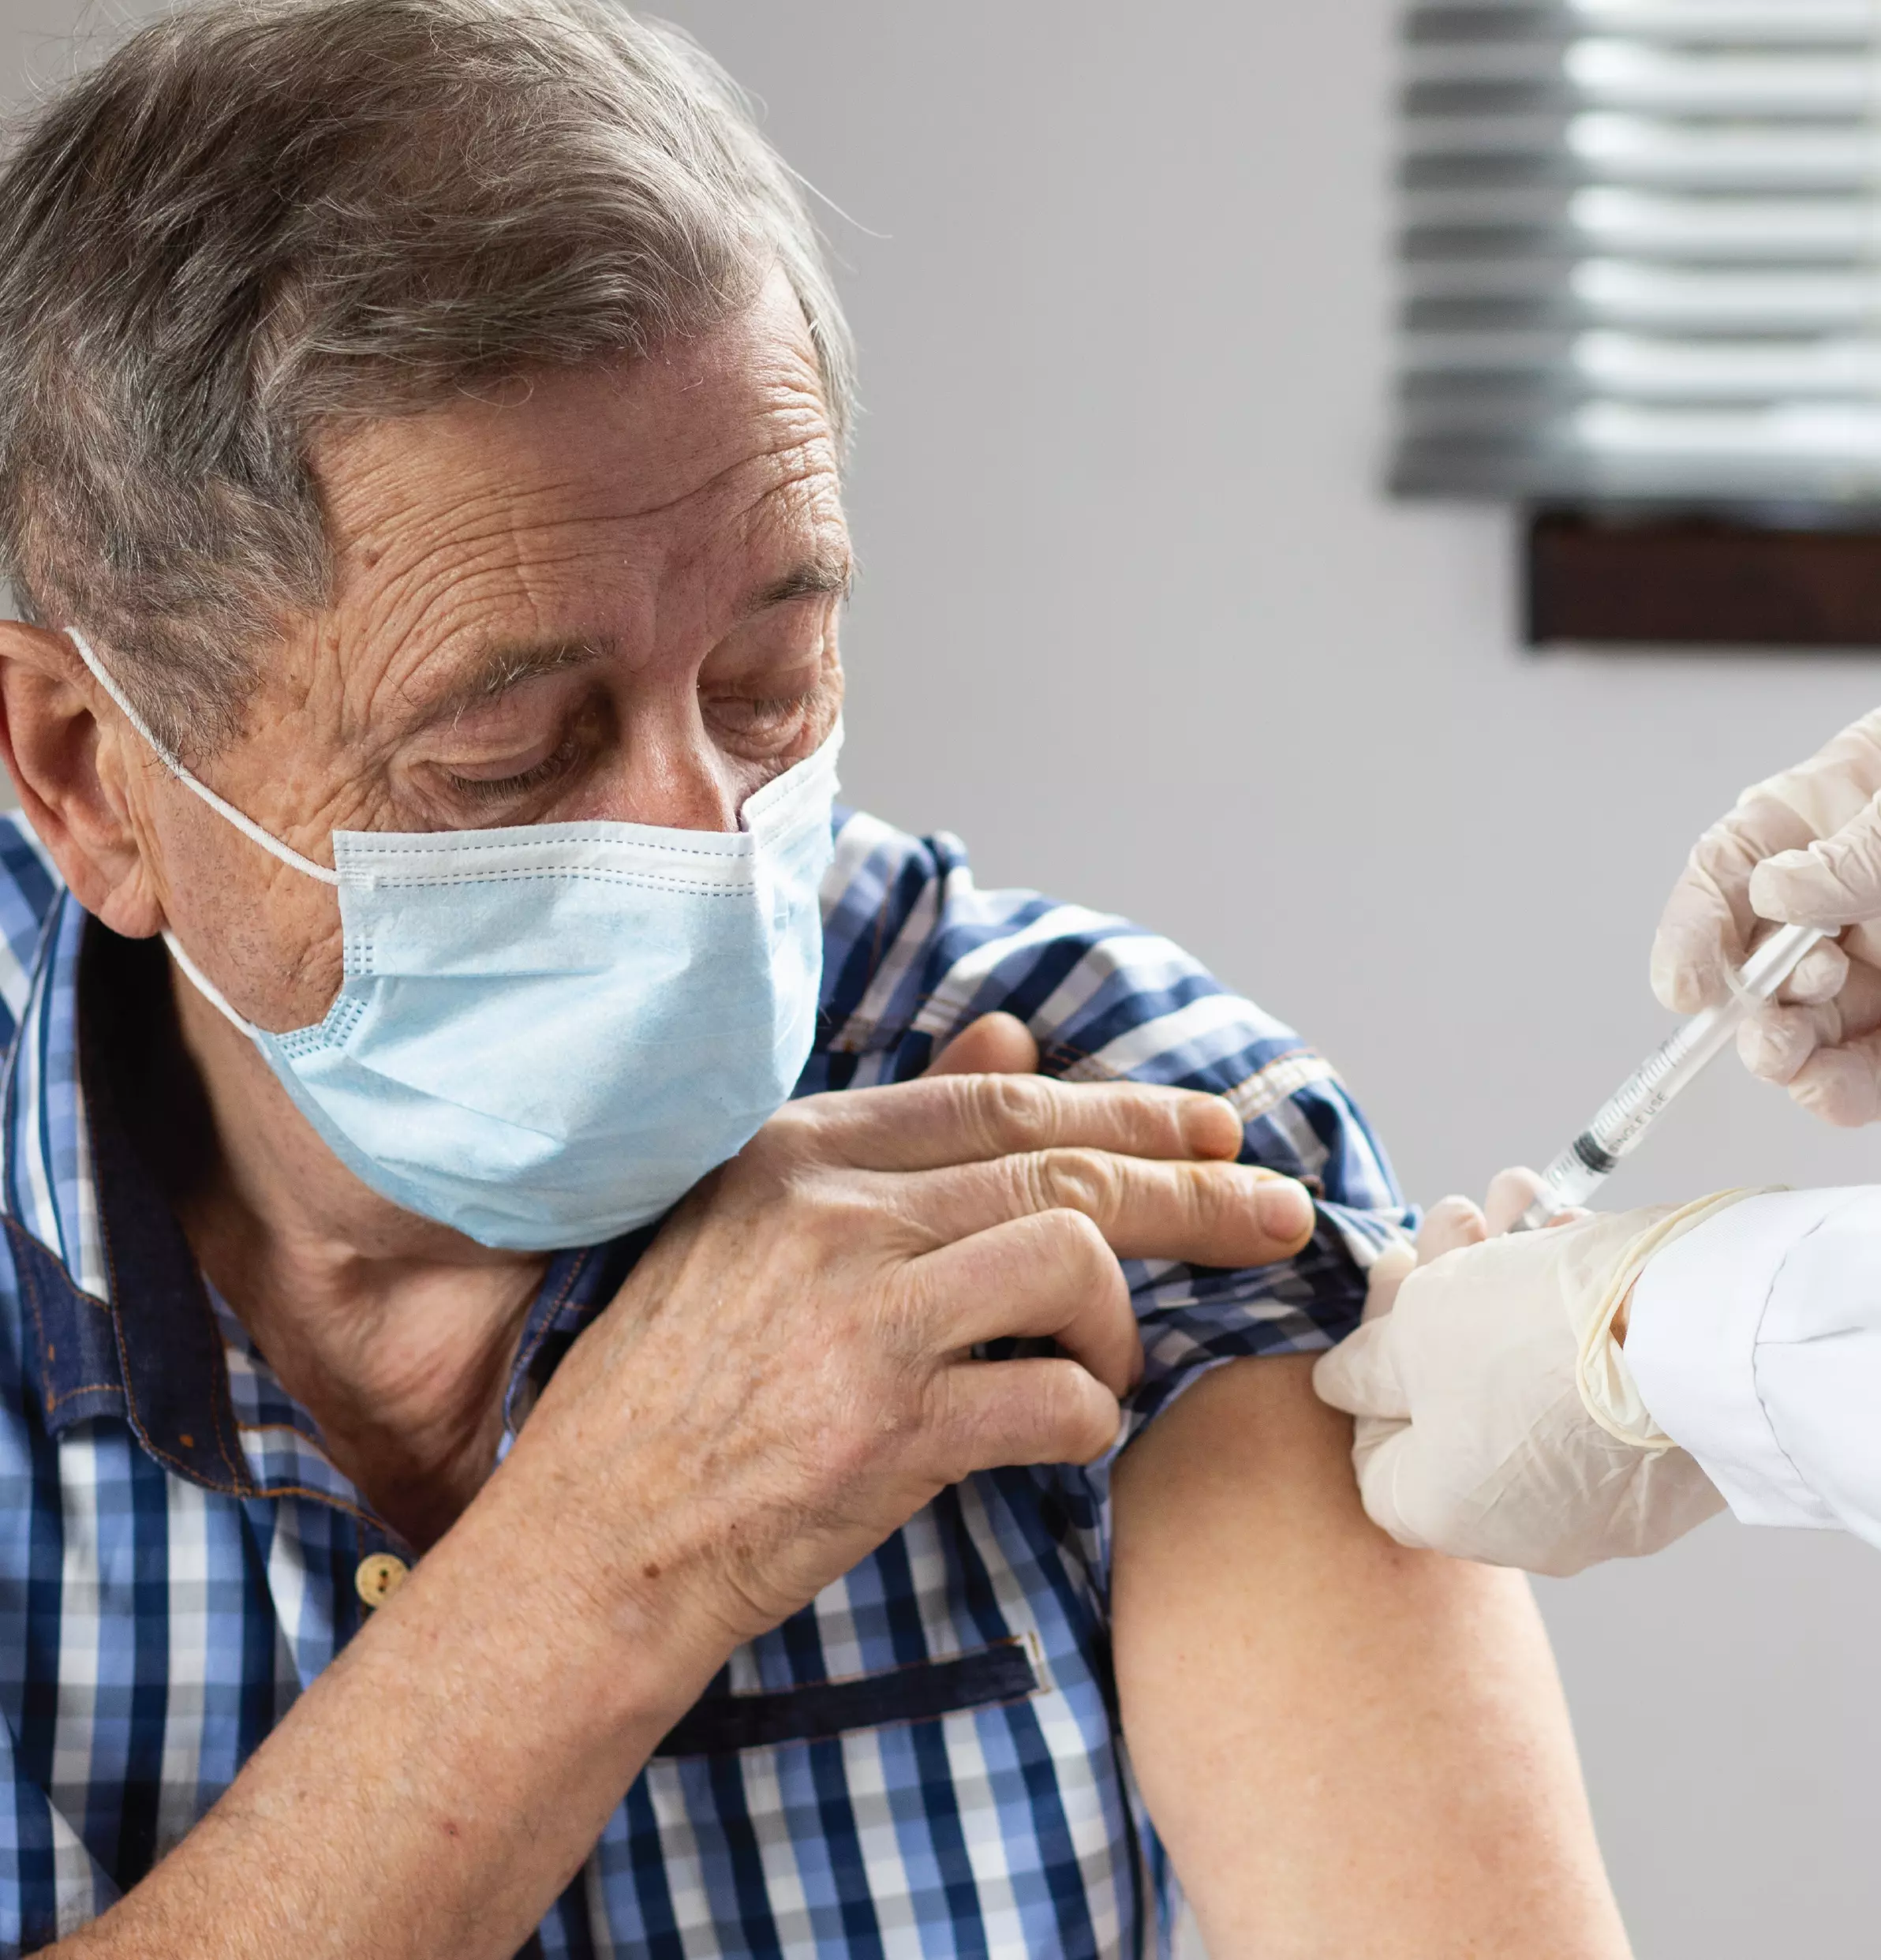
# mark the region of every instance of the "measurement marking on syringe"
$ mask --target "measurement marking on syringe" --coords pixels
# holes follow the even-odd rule
[[[1584,1204],[1634,1148],[1675,1097],[1733,1038],[1742,1023],[1774,995],[1804,958],[1827,936],[1815,930],[1794,926],[1781,929],[1756,949],[1733,978],[1727,999],[1688,1020],[1649,1056],[1543,1173],[1545,1189],[1518,1222],[1516,1229],[1535,1229],[1569,1209]]]

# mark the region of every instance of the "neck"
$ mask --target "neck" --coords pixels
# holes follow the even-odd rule
[[[172,1196],[186,1235],[204,1270],[255,1339],[285,1386],[316,1420],[330,1454],[388,1522],[421,1550],[447,1530],[490,1472],[500,1435],[503,1396],[525,1322],[546,1264],[543,1256],[494,1251],[391,1205],[360,1183],[325,1147],[288,1098],[258,1051],[178,974],[174,985],[181,1061],[196,1081],[207,1118],[203,1158]]]

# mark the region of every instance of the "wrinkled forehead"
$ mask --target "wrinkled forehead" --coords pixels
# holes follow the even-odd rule
[[[527,638],[604,645],[631,663],[703,649],[734,619],[750,595],[810,563],[846,573],[847,554],[835,443],[809,331],[789,287],[775,279],[752,306],[705,334],[618,366],[533,372],[442,409],[335,429],[315,452],[335,567],[330,605],[318,639],[350,708],[358,716],[417,713],[492,649]]]

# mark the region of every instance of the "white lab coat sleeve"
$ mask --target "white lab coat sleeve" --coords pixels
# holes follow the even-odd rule
[[[1763,1194],[1726,1209],[1672,1244],[1651,1262],[1633,1289],[1624,1353],[1641,1394],[1660,1427],[1694,1457],[1744,1522],[1846,1529],[1881,1547],[1881,1186],[1847,1189]]]

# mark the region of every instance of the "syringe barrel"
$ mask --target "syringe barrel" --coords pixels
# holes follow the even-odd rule
[[[1662,1043],[1593,1117],[1584,1133],[1610,1161],[1610,1169],[1634,1148],[1662,1110],[1730,1042],[1756,1004],[1734,996],[1685,1022]]]
[[[1517,1229],[1539,1229],[1561,1212],[1584,1205],[1638,1143],[1668,1103],[1729,1042],[1754,1006],[1734,997],[1686,1022],[1651,1054],[1543,1173],[1544,1189],[1519,1221]]]
[[[1520,1221],[1524,1227],[1537,1228],[1561,1212],[1584,1205],[1614,1169],[1617,1161],[1606,1154],[1587,1132],[1583,1132],[1548,1165],[1543,1174],[1544,1189]]]
[[[1584,1204],[1639,1143],[1666,1105],[1734,1037],[1743,1021],[1774,995],[1804,956],[1827,936],[1812,929],[1790,926],[1771,935],[1733,976],[1730,996],[1682,1024],[1647,1058],[1544,1173],[1544,1191],[1524,1214],[1516,1229],[1536,1229],[1562,1210]]]

